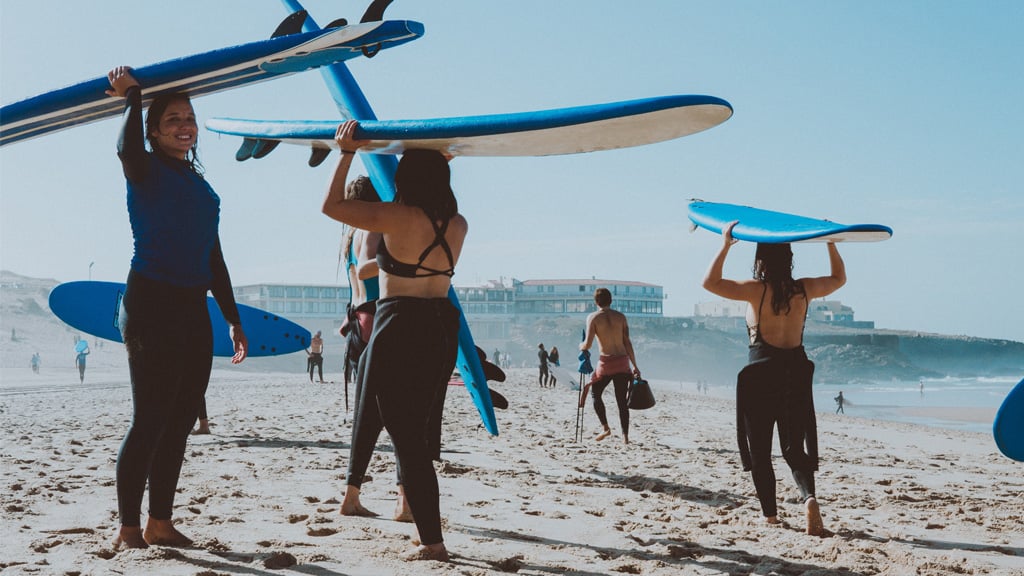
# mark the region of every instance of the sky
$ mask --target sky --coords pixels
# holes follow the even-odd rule
[[[674,94],[707,94],[730,101],[735,115],[717,128],[676,140],[628,149],[542,158],[456,158],[452,184],[471,229],[453,282],[466,287],[501,278],[634,280],[664,286],[666,316],[691,316],[695,303],[717,299],[699,286],[722,239],[702,229],[691,233],[685,211],[691,198],[740,204],[851,223],[883,223],[895,229],[893,239],[879,243],[840,244],[849,282],[833,296],[882,328],[1024,341],[1024,234],[1024,68],[1024,4],[1015,0],[710,2],[685,1],[523,0],[512,2],[395,0],[385,17],[423,22],[426,35],[415,41],[348,64],[380,119],[423,118],[528,111]],[[0,102],[6,104],[104,74],[118,64],[141,66],[268,37],[287,13],[277,0],[180,0],[176,2],[0,0]],[[0,148],[0,268],[30,277],[124,281],[132,248],[120,166],[114,151],[119,122],[110,119]],[[208,179],[222,199],[220,233],[234,284],[287,283],[344,284],[336,266],[342,226],[320,214],[320,204],[337,155],[310,169],[305,148],[284,145],[261,160],[234,161],[240,139],[200,131],[200,154]],[[200,123],[214,116],[266,119],[341,119],[318,73],[313,71],[194,100]],[[358,22],[367,1],[308,0],[304,5],[321,26],[341,16]],[[826,275],[829,265],[823,244],[795,245],[795,276]],[[724,271],[728,277],[749,278],[754,245],[741,242],[731,252]]]

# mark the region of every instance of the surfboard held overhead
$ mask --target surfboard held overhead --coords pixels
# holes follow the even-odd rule
[[[432,149],[456,156],[542,156],[581,153],[637,146],[665,141],[700,132],[722,123],[733,114],[729,102],[712,96],[692,95],[674,95],[576,107],[516,113],[410,120],[361,120],[356,136],[370,141],[360,152],[375,154],[399,154],[408,149]],[[340,120],[285,121],[214,118],[206,122],[207,129],[218,133],[239,136],[254,141],[278,141],[325,150],[338,148],[333,139]],[[240,161],[251,157],[240,152]]]
[[[720,235],[723,228],[732,221],[738,221],[732,232],[734,239],[762,243],[846,242],[875,242],[889,239],[893,232],[890,227],[879,224],[859,224],[847,225],[831,221],[731,204],[707,202],[691,202],[688,207],[688,216],[693,224]]]
[[[390,20],[364,23],[311,32],[280,35],[264,40],[206,52],[133,69],[133,74],[143,86],[143,101],[146,106],[159,93],[171,91],[185,91],[193,98],[279,77],[362,56],[365,51],[377,51],[406,43],[423,35],[423,24],[414,21]],[[0,110],[0,146],[119,115],[123,110],[124,100],[107,96],[105,92],[110,86],[106,76],[96,78],[3,106]]]

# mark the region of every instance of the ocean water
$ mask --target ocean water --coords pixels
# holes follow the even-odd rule
[[[918,381],[892,381],[850,384],[841,386],[833,385],[815,385],[815,406],[818,411],[835,410],[837,405],[834,398],[841,389],[845,398],[844,413],[851,416],[916,423],[939,427],[991,433],[992,421],[1003,400],[1020,379],[1011,377],[959,378],[925,379]]]

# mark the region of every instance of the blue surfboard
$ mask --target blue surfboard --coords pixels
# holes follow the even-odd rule
[[[1024,462],[1024,380],[1021,380],[1010,392],[1002,403],[996,414],[993,424],[993,436],[998,449],[1007,457],[1020,462]]]
[[[93,281],[78,281],[59,284],[49,294],[49,306],[56,316],[69,325],[88,334],[117,342],[123,342],[119,324],[122,300],[125,289],[124,283]],[[248,355],[254,357],[286,354],[306,349],[310,341],[310,332],[292,321],[250,306],[238,304],[239,313],[249,346]],[[207,304],[213,330],[214,356],[231,357],[234,353],[228,327],[213,297],[207,297]]]
[[[541,156],[582,153],[643,145],[674,139],[709,129],[727,120],[733,112],[728,102],[712,96],[694,95],[674,95],[576,107],[517,113],[410,120],[361,120],[355,137],[371,141],[359,151],[372,154],[399,154],[408,149],[433,149],[455,156]],[[256,142],[281,142],[312,147],[324,151],[337,147],[334,137],[340,121],[286,121],[213,118],[206,122],[207,129],[219,133],[243,137]],[[240,153],[238,160],[248,159],[252,154]]]
[[[370,22],[318,31],[284,35],[264,40],[211,51],[133,69],[133,74],[143,87],[143,101],[145,106],[160,92],[183,91],[194,97],[271,79],[346,60],[411,41],[423,35],[423,26],[415,21],[392,21]],[[123,112],[124,101],[104,94],[110,87],[107,78],[103,76],[0,107],[0,146],[119,115]]]
[[[688,208],[688,218],[697,226],[719,234],[728,223],[739,220],[732,232],[733,237],[739,240],[762,243],[835,242],[872,242],[886,240],[892,236],[892,228],[879,224],[861,224],[847,225],[825,220],[731,204],[704,202],[691,202]]]

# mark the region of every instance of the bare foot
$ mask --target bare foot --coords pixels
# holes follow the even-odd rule
[[[595,441],[600,441],[610,436],[611,432],[608,428],[594,438]]]
[[[449,555],[443,543],[420,546],[411,552],[402,555],[402,560],[407,561],[412,561],[431,560],[445,562],[449,561]]]
[[[807,520],[806,534],[814,536],[824,536],[826,532],[820,513],[820,509],[816,499],[812,497],[806,501],[806,522]]]
[[[359,499],[360,489],[354,486],[348,486],[346,490],[340,511],[342,515],[350,516],[373,517],[379,516],[378,514],[371,511],[362,506]]]
[[[396,508],[392,519],[398,522],[413,523],[414,519],[411,509],[409,507],[408,502],[404,497],[400,496],[396,504]]]
[[[199,424],[196,430],[192,431],[192,435],[207,435],[211,433],[208,420],[204,419],[200,419]]]
[[[115,551],[120,551],[134,548],[139,549],[149,548],[144,538],[141,527],[134,527],[122,526],[114,540],[113,545]]]
[[[151,545],[158,545],[174,547],[188,547],[192,545],[192,540],[185,536],[174,527],[171,520],[162,520],[149,518],[143,535],[145,542]]]
[[[781,523],[777,516],[771,516],[765,518],[766,523],[774,525],[781,524]]]

